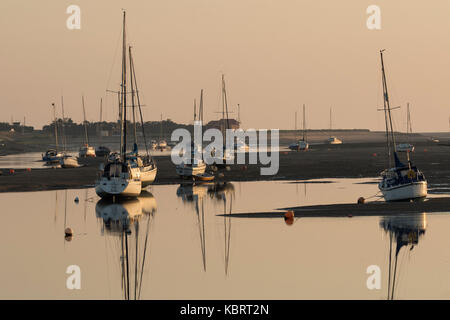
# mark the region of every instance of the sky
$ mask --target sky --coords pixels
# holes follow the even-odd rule
[[[379,50],[385,49],[385,65],[392,106],[402,107],[393,111],[395,129],[406,131],[406,103],[410,103],[413,132],[449,131],[450,100],[450,2],[446,0],[422,1],[408,0],[326,0],[150,0],[146,1],[90,0],[1,0],[0,5],[0,96],[0,121],[23,121],[38,128],[52,119],[52,102],[56,103],[58,116],[61,116],[61,95],[64,99],[65,115],[78,122],[83,120],[81,98],[84,94],[87,120],[98,121],[100,116],[100,98],[103,98],[103,119],[109,121],[117,119],[117,96],[105,90],[119,90],[120,78],[120,40],[122,24],[122,8],[127,10],[127,43],[132,46],[139,89],[142,97],[145,121],[159,120],[161,116],[177,122],[188,123],[193,121],[193,100],[199,100],[200,90],[204,89],[205,120],[216,120],[220,109],[221,75],[225,74],[231,116],[237,117],[237,103],[241,106],[240,116],[243,128],[294,129],[295,113],[305,103],[307,128],[329,128],[331,107],[333,128],[366,128],[372,130],[384,130],[384,114],[376,110],[382,106],[381,68]],[[365,12],[369,5],[378,5],[381,11],[381,30],[370,30],[365,23],[370,15]],[[72,4],[81,7],[81,29],[69,30],[66,25],[69,15],[65,10]]]

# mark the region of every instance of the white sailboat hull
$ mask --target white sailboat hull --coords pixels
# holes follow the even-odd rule
[[[198,174],[202,174],[205,172],[206,168],[206,164],[203,163],[198,165],[188,165],[183,163],[181,164],[176,166],[176,173],[181,176],[188,177],[194,176]]]
[[[119,177],[112,177],[109,179],[103,177],[96,182],[95,190],[98,196],[102,198],[109,198],[114,196],[123,197],[136,197],[140,195],[142,188],[140,179],[126,179]]]
[[[380,191],[382,192],[383,196],[386,201],[396,201],[412,199],[422,198],[427,196],[427,181],[417,181],[419,182],[414,182],[397,186],[386,188],[379,187]]]
[[[95,152],[95,148],[90,146],[86,146],[81,148],[80,147],[79,153],[79,157],[94,157],[96,156]]]
[[[157,168],[156,166],[152,168],[151,170],[152,166],[147,166],[149,167],[141,167],[140,170],[140,176],[142,184],[142,187],[145,187],[153,183],[156,177],[157,172]]]
[[[63,157],[60,162],[62,168],[75,168],[79,167],[79,165],[77,159],[69,157]]]

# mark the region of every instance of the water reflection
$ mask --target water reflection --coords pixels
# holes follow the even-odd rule
[[[203,269],[206,273],[206,239],[205,216],[205,202],[208,198],[217,203],[223,203],[224,225],[224,249],[225,275],[228,275],[231,237],[231,217],[229,216],[232,212],[232,206],[235,189],[233,184],[228,182],[217,182],[213,183],[187,184],[180,184],[177,190],[177,196],[181,198],[184,203],[191,203],[194,205],[197,218],[197,221],[199,232],[200,245],[202,256]]]
[[[113,261],[118,262],[121,270],[121,286],[124,300],[136,300],[141,298],[141,293],[147,257],[150,233],[149,232],[157,207],[155,199],[151,193],[144,191],[138,198],[113,201],[110,199],[102,199],[97,202],[95,210],[97,218],[103,221],[101,233],[106,239],[112,249]],[[144,233],[140,230],[141,226],[144,228]]]
[[[403,253],[410,253],[418,245],[420,237],[424,236],[427,226],[426,213],[421,213],[423,214],[400,216],[394,216],[382,217],[380,223],[380,227],[385,230],[389,237],[389,260],[388,283],[388,287],[387,300],[393,300],[397,284],[396,281],[398,277],[399,270],[397,270],[399,254],[402,248],[404,247]],[[406,251],[408,247],[410,249]]]

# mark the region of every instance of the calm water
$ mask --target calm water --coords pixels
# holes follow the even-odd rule
[[[360,183],[374,181],[353,179],[337,180],[330,179],[333,183],[246,182],[223,185],[179,186],[153,186],[142,198],[117,204],[100,201],[93,189],[1,194],[3,231],[0,235],[2,263],[0,267],[0,299],[18,299],[125,299],[308,299],[386,299],[393,286],[395,299],[418,298],[450,299],[450,215],[425,213],[409,216],[334,218],[300,218],[289,226],[280,218],[230,218],[216,215],[227,213],[268,211],[287,206],[355,202],[359,196],[370,196],[377,192],[376,184]],[[66,286],[68,265],[78,265],[81,270],[81,290],[68,290]],[[368,276],[366,268],[377,264],[381,270],[381,290],[368,290],[366,284]],[[74,230],[74,238],[66,240],[63,233],[67,225]],[[391,251],[391,281],[389,281],[389,257]],[[78,204],[73,201],[77,195],[80,200]]]

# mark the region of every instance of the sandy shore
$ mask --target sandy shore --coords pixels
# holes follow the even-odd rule
[[[388,203],[381,201],[368,202],[364,204],[343,204],[321,205],[309,206],[289,207],[276,209],[280,211],[268,212],[236,213],[227,216],[235,218],[284,218],[287,211],[293,211],[295,218],[344,217],[371,216],[382,216],[401,213],[406,215],[408,214],[446,212],[448,212],[450,207],[450,197],[443,197],[441,198],[435,198],[424,201],[404,202],[392,202]]]
[[[229,169],[220,171],[215,176],[220,181],[253,181],[276,180],[298,180],[324,178],[350,178],[377,177],[386,166],[385,148],[383,143],[350,143],[335,146],[325,145],[313,145],[309,151],[303,152],[281,151],[279,155],[279,170],[277,174],[272,176],[261,176],[260,171],[260,165],[231,165]],[[25,170],[15,170],[14,174],[9,173],[9,168],[2,168],[0,179],[0,192],[40,191],[45,190],[92,187],[96,179],[101,159],[92,159],[84,162],[85,166],[71,169],[36,169],[29,172]],[[450,180],[450,147],[426,142],[417,142],[416,150],[412,156],[414,162],[425,174],[430,185],[438,188],[442,184],[448,184]],[[169,156],[157,156],[158,173],[155,184],[177,184],[182,182],[175,172],[175,168]]]

